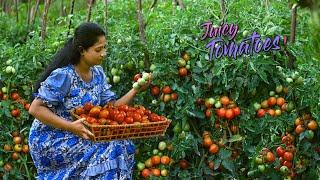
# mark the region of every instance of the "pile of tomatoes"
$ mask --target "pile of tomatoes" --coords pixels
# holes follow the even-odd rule
[[[93,125],[109,125],[132,124],[136,124],[154,122],[165,121],[166,117],[155,114],[148,109],[140,105],[132,107],[127,105],[113,106],[112,104],[108,104],[103,107],[99,106],[94,106],[91,102],[87,102],[83,107],[79,107],[75,109],[75,113],[82,118],[85,118],[85,121]]]

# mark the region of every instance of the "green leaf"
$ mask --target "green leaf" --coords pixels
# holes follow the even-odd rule
[[[192,111],[187,110],[187,114],[192,117],[203,119],[205,118],[204,113],[202,111],[190,110]]]
[[[238,135],[234,135],[228,140],[227,141],[227,142],[231,142],[242,141],[243,139],[243,137],[241,135],[237,134]]]
[[[220,149],[219,153],[218,154],[219,157],[224,160],[225,159],[229,158],[231,156],[232,152],[228,150],[224,149]]]
[[[228,160],[223,160],[222,163],[223,166],[227,169],[233,173],[234,173],[235,166],[233,162],[234,161]]]

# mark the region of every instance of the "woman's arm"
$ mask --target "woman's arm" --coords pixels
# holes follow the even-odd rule
[[[81,121],[85,119],[80,119],[76,121],[72,122],[63,119],[57,115],[53,113],[50,109],[43,104],[42,100],[38,99],[35,99],[31,104],[30,108],[29,109],[29,114],[30,114],[40,121],[47,125],[67,131],[69,131],[77,135],[86,139],[92,138],[94,136],[93,135],[90,131],[85,128]]]
[[[114,103],[115,106],[117,106],[125,104],[131,104],[133,99],[138,92],[137,90],[133,89],[132,88],[129,92],[116,101]]]

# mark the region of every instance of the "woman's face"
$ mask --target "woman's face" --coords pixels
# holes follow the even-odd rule
[[[87,64],[90,66],[98,65],[102,63],[102,61],[106,55],[106,40],[105,36],[100,36],[95,44],[86,50],[84,50],[82,54],[82,58],[85,62]]]

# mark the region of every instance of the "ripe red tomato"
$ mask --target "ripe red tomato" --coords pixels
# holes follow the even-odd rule
[[[212,109],[206,109],[205,114],[206,117],[209,118],[211,117],[211,113]]]
[[[137,82],[139,78],[140,80],[141,76],[142,78],[141,73],[139,73],[135,75],[133,79],[135,83],[136,82]]]
[[[225,113],[225,117],[226,119],[231,120],[234,118],[234,113],[232,109],[227,109]]]
[[[293,153],[291,152],[285,152],[283,155],[283,159],[286,161],[290,161],[291,162],[293,158]]]
[[[171,158],[165,155],[161,157],[161,163],[165,165],[168,165],[169,164],[171,160],[169,159]]]
[[[19,117],[20,115],[20,110],[18,109],[14,109],[11,111],[11,115],[14,117]]]
[[[278,148],[277,146],[276,152],[279,157],[282,157],[285,152],[285,151],[280,145]]]
[[[141,176],[145,178],[148,178],[151,174],[151,173],[149,169],[143,169],[141,173]]]
[[[85,109],[81,107],[78,107],[77,109],[76,107],[75,114],[80,115],[85,113]]]
[[[89,112],[89,116],[97,118],[97,116],[98,118],[101,110],[102,109],[96,106],[92,108],[91,109]]]
[[[161,119],[157,114],[153,113],[150,115],[150,120],[153,122],[157,122],[161,120]]]
[[[30,103],[26,103],[24,106],[25,110],[28,111],[29,111],[30,107]]]
[[[231,110],[233,110],[235,116],[236,116],[240,115],[241,111],[239,107],[235,107]]]
[[[174,93],[171,94],[171,99],[173,100],[177,100],[178,98],[178,94],[174,92]]]
[[[154,168],[155,169],[151,169],[152,175],[158,177],[160,177],[161,174],[160,169]]]
[[[93,124],[93,123],[97,122],[96,118],[92,117],[87,117],[86,120],[89,124]]]
[[[142,116],[139,114],[135,112],[134,114],[133,112],[133,120],[136,122],[141,122]]]
[[[179,69],[179,76],[182,77],[183,77],[187,76],[188,72],[188,70],[184,67],[183,67]]]
[[[276,104],[280,107],[285,103],[285,99],[283,97],[279,97],[278,99],[277,97]]]
[[[116,115],[120,113],[119,112],[117,109],[109,109],[109,118],[113,120],[114,120]]]
[[[125,105],[120,105],[118,108],[119,112],[120,111],[128,112],[129,108],[129,106],[124,104]]]
[[[126,117],[124,121],[128,124],[133,124],[134,123],[134,119],[131,117]]]
[[[221,104],[225,105],[226,107],[230,102],[230,101],[229,97],[225,96],[222,96],[220,99]]]
[[[213,143],[213,142],[209,136],[206,136],[203,140],[203,146],[207,148],[209,148]]]
[[[138,110],[134,111],[142,116],[144,115],[145,111],[141,109],[136,109]]]
[[[271,152],[267,152],[266,157],[265,155],[265,160],[270,163],[274,162],[275,161],[275,157],[273,153]]]
[[[170,87],[169,86],[165,86],[164,88],[163,86],[162,92],[165,94],[170,94],[172,91]]]
[[[126,116],[125,112],[121,111],[119,113],[115,115],[114,120],[115,118],[115,122],[116,120],[119,124],[123,122]]]
[[[221,108],[217,110],[217,113],[218,117],[222,118],[225,117],[226,111],[226,109],[225,108]]]
[[[151,94],[154,96],[158,96],[160,92],[160,88],[157,86],[153,86],[151,89]]]
[[[284,160],[283,165],[288,167],[290,170],[292,166],[292,163],[289,161],[285,161]]]
[[[211,154],[215,154],[219,152],[219,148],[217,144],[212,144],[209,148],[209,153]]]
[[[100,110],[99,118],[101,118],[108,119],[109,115],[109,111],[105,109],[104,108],[101,112]]]
[[[298,134],[302,133],[305,129],[304,128],[302,125],[298,125],[295,129],[295,132]]]
[[[275,111],[272,109],[268,109],[268,111],[267,111],[270,116],[275,116]]]
[[[184,159],[183,159],[179,161],[179,165],[181,169],[184,169],[182,170],[188,169],[189,165],[188,161],[187,161]]]
[[[159,164],[160,164],[161,160],[160,156],[156,155],[151,157],[151,162],[153,166],[155,166]]]
[[[13,138],[13,142],[16,144],[21,144],[22,140],[23,139],[19,136],[17,136]]]
[[[19,153],[13,152],[12,155],[12,159],[17,160],[21,157],[20,156]]]
[[[90,102],[86,102],[84,106],[84,109],[88,112],[95,106]]]
[[[269,97],[268,102],[268,106],[271,107],[275,105],[276,105],[277,101],[278,100],[274,97]]]
[[[259,109],[257,112],[257,116],[261,118],[262,117],[266,114],[264,113],[266,113],[264,109]]]
[[[13,92],[11,95],[12,100],[14,100],[14,101],[19,99],[20,97],[18,93],[17,92]]]

